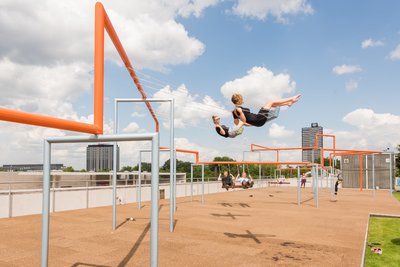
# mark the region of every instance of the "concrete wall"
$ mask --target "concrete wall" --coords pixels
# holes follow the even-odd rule
[[[104,206],[110,206],[112,203],[112,186],[98,186],[96,187],[64,188],[55,188],[51,190],[50,209],[53,212],[88,208]],[[35,214],[41,214],[42,210],[42,189],[31,189],[27,190],[0,190],[0,218],[12,217]],[[137,202],[137,189],[135,185],[117,186],[117,203],[122,204]],[[272,186],[276,187],[297,186],[297,179],[293,178],[284,180],[290,184],[271,184],[266,180],[259,181],[255,180],[254,188]],[[225,188],[221,188],[221,182],[204,182],[204,193],[209,194],[223,192],[227,192]],[[185,197],[191,195],[191,183],[182,183],[177,185],[177,197]],[[143,201],[150,201],[151,193],[151,185],[143,185],[141,195]],[[202,195],[202,184],[196,181],[193,185],[193,196]],[[160,184],[160,190],[164,190],[165,199],[169,199],[170,189],[169,184]],[[329,187],[330,183],[327,179],[321,180],[320,178],[319,187]],[[308,179],[306,186],[310,188],[312,179]],[[243,189],[233,189],[237,191]]]
[[[100,187],[64,188],[56,188],[51,190],[51,203],[50,208],[52,212],[80,209],[104,206],[108,206],[112,204],[112,187],[108,186]],[[10,192],[6,190],[0,191],[0,218],[12,217],[35,214],[41,214],[42,210],[42,190],[34,189],[28,190],[14,190]],[[117,203],[124,204],[137,202],[137,190],[136,186],[118,186],[117,191]],[[204,190],[205,194],[221,192],[227,192],[221,186],[221,182],[210,182],[204,184]],[[191,183],[185,184],[177,184],[177,197],[190,196],[191,188]],[[141,195],[143,201],[150,201],[151,194],[150,189],[150,185],[143,185]],[[193,183],[193,195],[201,195],[202,191],[202,187],[201,183]],[[169,184],[162,184],[159,189],[164,191],[165,199],[169,199],[170,189]]]

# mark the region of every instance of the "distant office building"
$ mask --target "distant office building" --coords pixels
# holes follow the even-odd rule
[[[2,168],[5,171],[43,171],[43,164],[10,164],[6,165],[3,165]],[[65,167],[64,166],[63,164],[51,164],[51,170],[61,170]]]
[[[306,127],[302,128],[302,146],[303,148],[308,147],[315,147],[316,138],[316,134],[323,134],[323,127],[319,126],[318,123],[313,123],[312,122],[311,127]],[[314,157],[313,155],[313,151],[311,150],[303,150],[302,153],[302,161],[312,162],[320,159],[320,150],[315,148],[314,153]],[[323,147],[323,137],[319,137],[318,140],[318,147]]]
[[[113,145],[104,144],[100,144],[98,145],[88,145],[87,150],[87,163],[86,167],[87,171],[93,171],[112,170],[113,168]],[[119,148],[117,145],[117,170],[119,170]]]

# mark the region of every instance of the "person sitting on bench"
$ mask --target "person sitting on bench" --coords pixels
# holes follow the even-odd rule
[[[252,178],[250,174],[247,178],[247,173],[243,171],[241,177],[239,177],[239,173],[237,174],[236,181],[240,183],[243,187],[244,188],[246,188],[253,187],[254,183],[253,179]]]

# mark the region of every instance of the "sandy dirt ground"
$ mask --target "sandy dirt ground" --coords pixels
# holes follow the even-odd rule
[[[400,214],[400,204],[386,191],[377,191],[374,197],[372,192],[347,189],[341,189],[335,203],[328,191],[320,191],[319,209],[315,208],[315,200],[309,188],[302,190],[301,207],[297,206],[297,189],[285,187],[271,187],[260,189],[242,190],[205,196],[205,204],[203,208],[198,195],[192,203],[189,198],[178,198],[174,233],[169,233],[169,200],[160,200],[159,251],[159,266],[306,266],[360,266],[365,231],[369,212],[380,213]],[[149,203],[143,203],[143,207],[140,211],[136,204],[118,205],[117,219],[118,229],[112,234],[111,229],[111,207],[106,207],[53,213],[51,217],[49,266],[150,266],[150,225],[149,220],[150,210]],[[40,266],[41,215],[35,215],[0,220],[0,266]],[[133,222],[126,219],[134,217]]]

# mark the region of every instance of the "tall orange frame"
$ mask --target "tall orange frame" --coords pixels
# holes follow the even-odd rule
[[[98,1],[95,6],[95,27],[94,34],[95,38],[94,55],[94,124],[89,124],[76,121],[72,121],[43,115],[14,110],[0,107],[0,120],[12,122],[66,130],[94,134],[103,134],[104,90],[104,31],[105,29],[118,52],[124,64],[143,99],[147,98],[145,93],[134,70],[130,61],[108,16],[102,4]],[[156,132],[159,132],[159,123],[153,110],[149,102],[145,103],[156,125]]]

